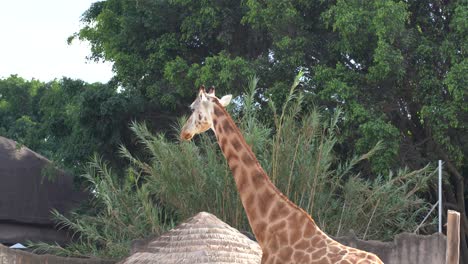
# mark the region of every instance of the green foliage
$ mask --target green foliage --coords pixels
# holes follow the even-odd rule
[[[138,95],[127,91],[117,92],[115,87],[111,84],[87,84],[80,80],[74,80],[66,78],[45,83],[34,80],[28,81],[16,76],[11,76],[0,81],[0,135],[13,139],[63,166],[77,173],[89,157],[95,152],[99,152],[115,164],[118,158],[113,156],[122,142],[126,142],[125,134],[128,134],[126,125],[132,118],[142,112],[145,104]]]
[[[93,4],[83,16],[84,27],[73,37],[89,41],[92,47],[92,58],[113,61],[117,80],[127,90],[136,90],[159,111],[170,110],[175,117],[184,112],[193,95],[192,87],[202,84],[219,86],[235,94],[241,94],[246,78],[254,73],[261,77],[257,101],[264,106],[266,102],[259,99],[267,97],[280,102],[288,95],[288,85],[284,80],[290,80],[299,69],[305,70],[305,82],[301,88],[306,91],[307,108],[312,108],[312,104],[324,106],[331,112],[338,108],[345,109],[344,132],[339,139],[343,151],[342,158],[351,157],[353,148],[365,151],[362,146],[369,146],[380,140],[392,147],[386,158],[372,161],[368,170],[378,174],[385,168],[396,169],[403,166],[418,168],[436,159],[435,153],[450,153],[450,160],[456,163],[458,169],[465,169],[466,148],[460,147],[460,142],[466,142],[466,80],[467,6],[465,1],[456,1],[442,5],[437,1],[395,1],[389,0],[367,1],[254,1],[155,1],[108,0]],[[263,118],[271,114],[268,107],[261,107]],[[405,157],[409,148],[416,151],[410,160]],[[419,148],[419,144],[428,144],[427,148]],[[375,133],[382,129],[385,133]]]
[[[73,168],[78,168],[91,153],[98,151],[114,164],[117,145],[122,142],[135,154],[132,137],[125,126],[131,119],[146,120],[151,129],[166,128],[175,117],[183,114],[194,93],[193,87],[202,84],[215,85],[229,93],[241,94],[248,76],[255,72],[260,78],[256,95],[241,98],[255,101],[250,105],[259,113],[246,115],[245,110],[240,109],[239,123],[249,140],[257,140],[261,160],[273,160],[278,151],[262,151],[273,148],[265,134],[277,135],[278,130],[270,131],[266,127],[278,126],[277,111],[267,106],[270,101],[281,102],[289,97],[289,82],[299,70],[304,70],[303,83],[297,88],[304,92],[304,109],[297,113],[296,120],[303,120],[310,109],[323,108],[322,119],[336,118],[339,131],[329,125],[324,131],[334,131],[335,143],[332,148],[336,160],[352,160],[355,155],[364,155],[379,141],[386,151],[356,165],[352,171],[361,171],[363,180],[375,180],[378,175],[387,175],[389,169],[396,171],[402,168],[420,169],[440,158],[444,160],[450,180],[446,182],[447,202],[460,212],[466,212],[465,204],[468,169],[468,119],[466,74],[467,70],[468,27],[467,20],[468,6],[466,1],[400,1],[388,0],[366,1],[281,0],[265,1],[197,1],[175,0],[151,1],[109,0],[93,3],[82,17],[83,26],[69,41],[75,38],[91,42],[91,59],[112,61],[116,76],[108,85],[90,84],[61,80],[45,84],[38,81],[27,81],[15,76],[0,81],[0,134],[13,138]],[[268,168],[279,180],[281,166]],[[468,219],[465,213],[461,220],[467,225]],[[281,136],[272,141],[281,142]],[[462,259],[468,262],[468,253]],[[468,236],[466,231],[462,245]]]
[[[208,211],[224,219],[229,219],[231,224],[238,226],[246,226],[243,216],[242,205],[236,197],[236,189],[229,170],[223,157],[218,150],[216,142],[212,140],[206,135],[201,136],[200,143],[203,147],[198,147],[194,144],[176,144],[169,141],[162,135],[152,135],[147,129],[145,125],[133,124],[132,128],[143,146],[148,152],[150,162],[143,162],[134,157],[127,149],[122,149],[122,153],[130,160],[137,170],[145,172],[145,179],[149,182],[150,190],[158,197],[168,210],[174,212],[178,219],[186,219],[201,211]]]
[[[340,161],[335,150],[338,143],[339,124],[344,114],[338,109],[330,119],[315,109],[309,112],[303,112],[303,96],[295,91],[301,74],[299,74],[281,111],[274,110],[276,128],[272,139],[268,141],[268,147],[255,153],[262,153],[261,163],[268,172],[275,184],[295,203],[310,213],[316,221],[327,233],[335,235],[346,234],[351,230],[360,238],[386,240],[403,231],[413,231],[429,209],[429,205],[421,196],[428,188],[434,173],[427,167],[414,171],[400,170],[395,173],[382,169],[383,173],[367,179],[355,173],[357,166],[364,161],[388,157],[388,152],[392,150],[386,142],[376,142],[365,149],[356,151],[366,154],[353,156],[348,160]],[[395,137],[394,132],[390,127],[388,133],[390,137]]]
[[[364,153],[378,142],[383,142],[385,150],[380,154],[370,158],[372,168],[377,172],[383,174],[388,170],[387,165],[394,165],[396,162],[395,157],[397,157],[399,149],[399,132],[397,128],[388,123],[383,122],[382,119],[378,119],[369,121],[360,125],[358,129],[359,133],[362,135],[357,141],[355,146],[358,153]]]
[[[182,110],[192,97],[190,86],[208,83],[225,87],[234,91],[241,91],[243,77],[253,74],[243,55],[250,54],[255,57],[258,53],[253,49],[261,39],[256,32],[239,23],[245,8],[237,1],[151,1],[109,0],[95,3],[83,15],[82,20],[85,24],[81,30],[68,40],[72,42],[74,38],[89,41],[92,47],[92,59],[114,61],[115,79],[128,90],[137,90],[159,110]]]
[[[37,95],[43,88],[44,84],[36,80],[28,81],[15,75],[13,75],[6,79],[0,80],[0,135],[11,138],[16,139],[20,144],[24,144],[33,149],[42,147],[39,118],[37,111]]]
[[[456,64],[452,67],[445,80],[449,91],[453,97],[455,102],[461,109],[461,110],[466,112],[468,111],[467,107],[468,107],[464,99],[466,99],[468,95],[468,81],[466,78],[466,74],[468,71],[468,59],[463,59],[461,62]],[[451,124],[456,127],[459,124]]]
[[[339,162],[334,151],[337,141],[336,133],[342,113],[338,113],[329,121],[316,110],[302,114],[302,96],[296,93],[293,84],[288,102],[277,115],[277,128],[273,131],[258,121],[256,108],[253,102],[256,79],[252,79],[249,93],[243,96],[245,104],[239,122],[247,141],[252,147],[264,168],[268,171],[274,183],[297,204],[313,214],[322,228],[332,234],[346,233],[348,229],[353,229],[357,235],[375,239],[390,239],[394,235],[403,231],[413,231],[428,209],[428,204],[418,197],[427,190],[432,175],[427,168],[415,171],[402,170],[395,174],[388,172],[371,180],[366,180],[353,173],[353,169],[361,161],[372,157],[375,152],[383,153],[380,143],[363,156],[356,156],[346,162]],[[173,144],[162,135],[153,136],[143,124],[133,124],[132,128],[148,152],[149,162],[142,162],[124,148],[122,152],[139,171],[143,171],[147,180],[151,182],[152,190],[166,206],[179,215],[179,219],[184,219],[200,211],[210,211],[235,227],[245,230],[249,229],[231,174],[215,140],[208,134],[202,134],[196,142]]]
[[[395,234],[405,231],[414,231],[429,209],[429,204],[419,197],[426,191],[433,175],[428,167],[415,171],[401,170],[396,173],[388,172],[367,180],[353,170],[363,161],[382,153],[382,145],[378,143],[363,155],[340,162],[334,150],[338,141],[337,136],[339,120],[344,116],[338,110],[332,118],[328,118],[315,109],[306,113],[303,107],[303,95],[297,92],[297,87],[303,76],[301,72],[291,87],[285,104],[281,106],[279,112],[273,101],[271,105],[275,118],[275,127],[274,131],[259,121],[258,110],[259,104],[255,103],[257,78],[252,78],[247,93],[243,94],[237,112],[242,114],[236,117],[248,143],[252,147],[263,167],[272,177],[272,181],[294,202],[310,213],[322,229],[333,235],[344,235],[352,229],[360,237],[370,239],[392,239]],[[69,218],[54,212],[59,225],[74,231],[77,240],[64,248],[56,245],[50,246],[42,243],[33,245],[40,251],[51,251],[57,254],[85,256],[96,256],[118,259],[128,254],[130,240],[158,234],[172,224],[169,220],[176,222],[183,220],[201,211],[211,212],[238,229],[250,230],[248,222],[231,173],[214,137],[208,133],[198,136],[194,142],[172,142],[162,134],[153,135],[145,124],[134,122],[131,128],[145,152],[136,154],[122,146],[119,153],[130,163],[123,178],[112,172],[106,164],[96,157],[90,162],[84,175],[93,196],[93,208],[87,213],[73,213]],[[424,226],[431,229],[431,223]]]
[[[166,219],[164,214],[149,188],[149,183],[139,182],[140,173],[129,168],[126,172],[123,180],[110,170],[107,164],[95,156],[87,165],[86,172],[83,177],[88,181],[93,198],[92,202],[93,210],[86,213],[73,213],[69,216],[65,216],[54,210],[53,214],[58,223],[58,228],[65,228],[74,233],[75,240],[65,247],[43,243],[29,243],[34,252],[45,252],[63,256],[98,257],[119,259],[129,254],[130,244],[132,240],[159,234],[173,226],[171,222]]]

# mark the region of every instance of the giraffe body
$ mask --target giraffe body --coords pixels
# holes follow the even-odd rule
[[[343,245],[332,239],[319,229],[312,218],[302,209],[293,203],[274,186],[265,172],[260,165],[254,154],[230,116],[224,108],[231,98],[224,97],[219,99],[214,95],[214,91],[206,93],[204,89],[200,89],[199,96],[192,105],[193,113],[182,130],[181,139],[191,139],[195,134],[203,132],[210,128],[214,130],[219,145],[233,174],[240,197],[252,229],[263,252],[262,263],[267,264],[307,263],[328,264],[336,263],[341,264],[352,264],[363,263],[372,264],[383,263],[376,255]]]

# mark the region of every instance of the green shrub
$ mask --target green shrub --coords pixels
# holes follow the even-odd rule
[[[339,161],[336,154],[338,123],[343,116],[338,109],[331,118],[316,110],[306,112],[302,107],[303,96],[295,90],[301,76],[297,77],[280,112],[270,99],[275,127],[273,131],[257,119],[256,110],[260,106],[253,101],[257,79],[252,79],[247,93],[239,99],[233,115],[244,135],[262,165],[273,181],[291,200],[310,213],[321,228],[331,235],[342,235],[352,230],[360,238],[386,240],[403,231],[414,231],[429,210],[429,204],[421,198],[433,174],[428,167],[415,171],[402,170],[366,179],[354,172],[357,164],[373,155],[384,152],[379,143],[366,154],[347,161]],[[250,230],[232,175],[214,137],[211,132],[200,135],[190,142],[173,142],[161,134],[153,135],[144,124],[133,123],[131,127],[147,155],[143,157],[136,157],[123,146],[120,154],[131,162],[124,182],[120,182],[102,162],[95,158],[90,164],[85,176],[91,184],[97,209],[94,214],[73,214],[70,218],[54,213],[60,224],[76,232],[79,240],[62,250],[68,254],[91,255],[118,258],[128,254],[129,244],[132,239],[159,233],[167,228],[168,221],[160,219],[164,215],[170,215],[173,223],[185,219],[201,211],[209,211],[239,230]],[[180,130],[183,118],[175,131]],[[164,208],[166,214],[162,214],[160,208]]]
[[[124,180],[121,179],[101,160],[95,155],[86,168],[86,173],[82,175],[88,182],[90,187],[90,192],[93,196],[92,203],[86,213],[73,212],[70,216],[65,216],[54,210],[53,215],[57,222],[59,228],[64,228],[73,232],[74,241],[65,247],[58,245],[49,245],[45,243],[29,243],[36,253],[51,253],[64,256],[94,256],[108,258],[121,258],[129,253],[131,241],[137,239],[159,234],[173,226],[171,219],[167,219],[160,206],[154,196],[149,190],[146,183],[140,184],[140,174],[131,167],[127,169]]]
[[[275,130],[270,129],[257,119],[254,98],[256,79],[251,80],[249,89],[240,99],[240,106],[235,107],[233,115],[244,135],[265,170],[275,184],[293,201],[312,215],[321,228],[333,235],[346,234],[351,228],[358,237],[370,239],[391,239],[394,235],[404,231],[414,231],[429,210],[429,204],[421,198],[433,176],[433,171],[428,167],[415,171],[402,170],[366,179],[355,173],[355,168],[358,163],[376,154],[381,155],[384,151],[379,143],[365,155],[355,157],[347,161],[337,161],[334,150],[337,145],[338,124],[343,115],[338,109],[332,117],[327,118],[317,110],[306,112],[302,109],[302,95],[295,90],[301,76],[299,76],[292,87],[289,96],[279,112],[274,104],[270,102],[274,115]],[[162,203],[178,215],[177,219],[184,219],[193,215],[200,211],[209,211],[242,231],[250,229],[230,171],[213,134],[209,132],[196,137],[195,141],[171,143],[164,135],[154,135],[142,124],[133,123],[132,129],[147,150],[149,158],[147,162],[142,162],[123,147],[122,152],[132,163],[134,167],[143,172],[152,192],[161,199]],[[185,120],[181,119],[178,128]]]

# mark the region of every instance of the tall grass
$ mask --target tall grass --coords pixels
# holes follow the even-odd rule
[[[131,241],[135,239],[143,238],[163,232],[173,226],[171,219],[167,219],[158,202],[150,191],[147,183],[141,184],[140,179],[141,174],[132,167],[128,168],[124,178],[120,178],[98,157],[94,156],[87,166],[83,175],[90,185],[90,192],[93,196],[89,210],[85,213],[74,212],[66,217],[55,210],[52,213],[57,223],[57,228],[69,230],[73,236],[73,242],[63,247],[57,244],[51,245],[44,243],[27,243],[37,253],[51,253],[56,255],[85,257],[94,256],[108,258],[121,258],[129,253]]]
[[[285,104],[278,108],[270,100],[270,106],[274,114],[274,129],[267,127],[257,116],[259,105],[255,104],[255,96],[257,79],[251,79],[249,87],[241,98],[241,107],[233,115],[242,131],[244,136],[264,168],[278,187],[293,201],[312,215],[321,228],[333,235],[342,235],[351,230],[359,237],[369,239],[388,239],[403,231],[413,231],[429,210],[429,204],[419,196],[427,190],[429,182],[433,177],[433,171],[428,167],[415,171],[401,170],[383,175],[376,175],[367,180],[354,171],[358,163],[383,151],[380,143],[363,156],[356,156],[346,161],[337,160],[335,152],[339,119],[343,117],[341,111],[337,110],[332,117],[324,117],[319,110],[305,111],[302,106],[303,96],[295,90],[301,76],[297,76]],[[235,227],[244,230],[250,229],[238,195],[232,175],[212,133],[208,132],[197,137],[195,141],[174,143],[169,141],[162,135],[153,135],[144,124],[133,123],[132,129],[148,152],[150,159],[145,164],[123,148],[122,153],[137,167],[143,171],[153,193],[162,200],[162,203],[178,215],[178,219],[184,219],[200,211],[209,211]],[[183,118],[178,126],[184,122]]]
[[[311,214],[321,228],[331,235],[343,235],[352,230],[360,238],[386,240],[403,231],[413,231],[429,210],[429,204],[419,197],[426,190],[433,175],[432,170],[428,167],[415,171],[401,170],[366,178],[355,172],[356,164],[383,151],[379,144],[364,155],[354,157],[346,161],[339,161],[334,151],[336,147],[338,126],[342,113],[338,110],[330,117],[326,117],[318,110],[305,111],[302,104],[303,96],[296,91],[300,75],[292,86],[286,101],[279,109],[270,101],[275,126],[273,130],[259,120],[255,97],[257,78],[252,78],[246,92],[239,100],[236,113],[243,114],[233,114],[247,141],[274,183],[294,202]],[[168,220],[160,219],[163,215],[170,215],[173,222],[181,221],[201,211],[208,211],[240,230],[250,230],[232,175],[212,133],[208,132],[197,137],[191,142],[172,142],[161,134],[153,135],[144,124],[134,123],[130,126],[146,153],[145,157],[136,157],[124,146],[119,153],[131,162],[125,180],[120,182],[102,162],[96,158],[90,164],[85,176],[91,184],[97,208],[94,214],[74,214],[70,219],[56,213],[56,217],[60,224],[69,228],[77,233],[79,240],[62,250],[67,254],[92,255],[119,258],[127,254],[130,240],[153,233],[157,234],[168,228]],[[177,133],[186,118],[182,118],[175,129]],[[165,214],[158,208],[164,208]]]

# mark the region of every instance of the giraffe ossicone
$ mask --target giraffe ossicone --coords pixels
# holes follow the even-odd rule
[[[312,218],[302,209],[293,203],[275,187],[261,166],[254,154],[225,108],[231,100],[232,96],[228,95],[217,98],[213,87],[206,91],[202,85],[199,90],[197,97],[191,105],[192,113],[181,131],[181,140],[190,140],[195,135],[213,129],[219,145],[233,174],[239,194],[253,232],[263,252],[262,264],[270,264],[305,263],[330,264],[334,263],[343,264],[373,264],[384,263],[374,254],[340,244],[321,231]]]

